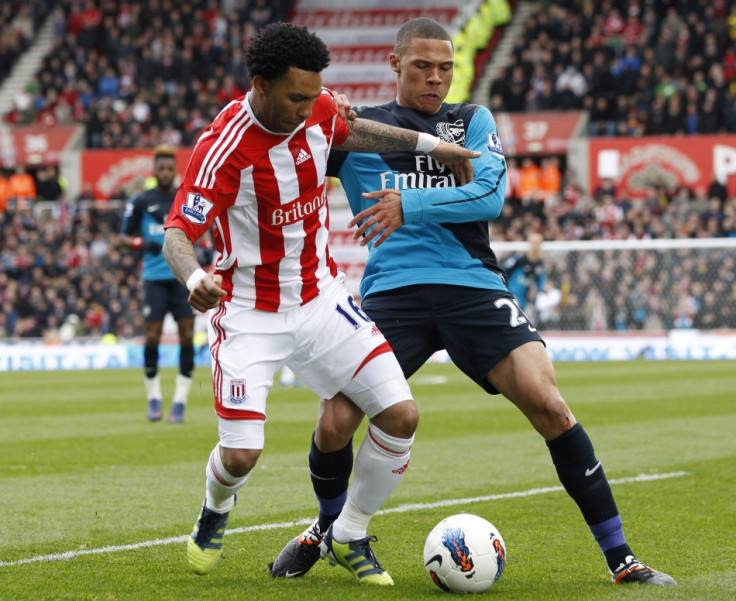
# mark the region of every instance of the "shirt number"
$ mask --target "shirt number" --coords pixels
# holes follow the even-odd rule
[[[360,319],[365,322],[370,323],[371,319],[363,312],[357,304],[352,296],[348,296],[347,300],[350,307],[350,311],[338,304],[336,307],[337,312],[341,315],[356,329],[360,328],[360,324],[356,318]],[[351,313],[352,313],[356,316],[354,317]]]
[[[494,304],[497,308],[507,307],[510,312],[510,323],[511,327],[517,327],[524,324],[527,324],[528,329],[533,332],[537,329],[533,327],[516,300],[507,298],[500,298],[495,301]]]

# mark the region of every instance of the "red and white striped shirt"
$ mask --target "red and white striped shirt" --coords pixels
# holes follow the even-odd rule
[[[265,311],[283,311],[306,303],[313,299],[338,271],[327,246],[329,221],[326,193],[326,163],[331,146],[342,144],[348,137],[348,125],[338,116],[330,91],[324,90],[313,106],[312,115],[291,134],[270,133],[256,118],[246,95],[225,107],[201,136],[194,150],[165,227],[179,227],[193,243],[213,224],[215,247],[219,254],[215,266],[230,300]]]

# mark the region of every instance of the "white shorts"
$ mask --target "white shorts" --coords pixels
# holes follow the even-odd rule
[[[263,427],[266,417],[266,401],[276,373],[285,365],[292,369],[300,381],[322,398],[329,398],[342,391],[370,418],[396,403],[413,398],[402,371],[387,342],[375,325],[360,309],[350,293],[344,287],[344,278],[339,277],[325,288],[318,297],[305,305],[286,312],[267,312],[226,303],[210,312],[209,337],[212,360],[213,385],[221,445],[230,448],[262,449],[264,444]]]

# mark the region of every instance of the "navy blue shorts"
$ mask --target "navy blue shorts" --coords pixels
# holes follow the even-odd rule
[[[194,310],[188,303],[189,291],[176,280],[144,280],[143,285],[144,298],[143,303],[143,313],[145,322],[162,322],[167,312],[170,312],[175,319],[190,318],[194,316]]]
[[[435,284],[409,286],[370,295],[363,300],[362,308],[374,321],[389,342],[407,378],[417,371],[436,351],[446,349],[451,359],[465,374],[491,394],[499,392],[485,380],[488,371],[514,349],[530,341],[543,341],[536,329],[520,308],[513,295],[504,291]]]

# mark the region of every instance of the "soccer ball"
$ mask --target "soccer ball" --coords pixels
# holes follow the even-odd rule
[[[506,561],[506,549],[504,541],[497,528],[488,521],[476,515],[466,513],[450,516],[439,522],[428,535],[425,543],[423,555],[425,567],[434,583],[443,590],[459,593],[478,593],[486,591],[501,577]]]

